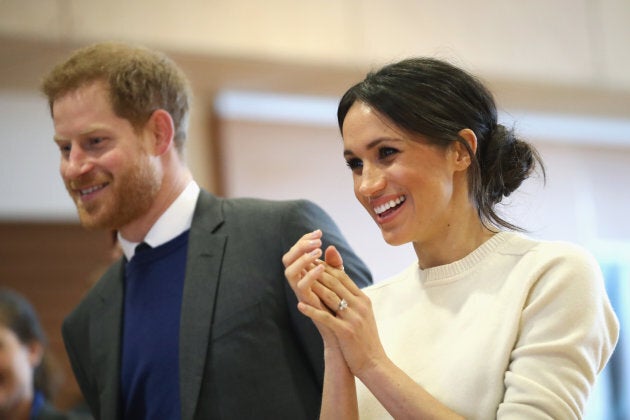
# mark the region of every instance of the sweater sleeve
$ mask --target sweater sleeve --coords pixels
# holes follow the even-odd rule
[[[560,247],[550,248],[539,246],[535,271],[522,312],[517,340],[511,355],[509,367],[505,375],[505,394],[496,416],[500,419],[568,419],[581,418],[590,391],[597,375],[604,367],[610,357],[618,339],[619,325],[607,296],[601,271],[594,258],[579,248],[568,244]]]

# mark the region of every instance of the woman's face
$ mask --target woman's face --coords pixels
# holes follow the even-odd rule
[[[365,103],[356,102],[347,113],[342,129],[344,148],[344,156],[353,174],[355,195],[380,228],[386,243],[397,245],[412,242],[422,244],[439,239],[454,218],[457,207],[454,197],[457,186],[454,182],[455,173],[461,170],[456,166],[453,147],[444,148],[433,145],[421,137],[406,133]]]
[[[34,367],[40,361],[35,348],[21,342],[15,333],[4,325],[0,324],[0,412],[7,412],[27,400],[31,400],[33,395],[33,373]]]

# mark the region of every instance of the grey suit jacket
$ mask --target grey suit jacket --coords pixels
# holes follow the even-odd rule
[[[323,355],[321,338],[310,321],[297,311],[295,296],[285,280],[281,256],[304,234],[317,228],[323,229],[324,247],[333,243],[342,254],[346,271],[361,288],[372,282],[368,269],[353,253],[330,217],[314,204],[303,200],[282,202],[251,199],[223,199],[201,191],[190,230],[180,325],[179,350],[179,370],[182,419],[277,419],[314,419],[318,417],[323,377]],[[120,358],[125,259],[121,259],[111,267],[64,322],[62,333],[73,370],[83,394],[95,417],[106,420],[120,418]]]

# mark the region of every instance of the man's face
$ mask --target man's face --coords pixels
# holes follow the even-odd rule
[[[87,228],[120,229],[144,216],[150,209],[161,183],[161,172],[158,159],[152,155],[151,134],[146,128],[137,132],[128,120],[117,116],[112,109],[105,83],[98,81],[83,86],[66,94],[54,101],[52,111],[56,142],[61,152],[60,172],[68,192],[75,202],[82,225]]]

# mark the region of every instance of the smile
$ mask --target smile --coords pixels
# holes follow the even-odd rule
[[[104,188],[107,184],[100,184],[102,185],[93,186],[85,189],[81,189],[80,188],[79,193],[81,196],[85,196],[95,192],[99,190]]]
[[[400,196],[394,200],[394,199],[387,202],[374,208],[374,212],[378,215],[380,215],[388,210],[398,206],[403,202],[405,201],[405,196]]]

